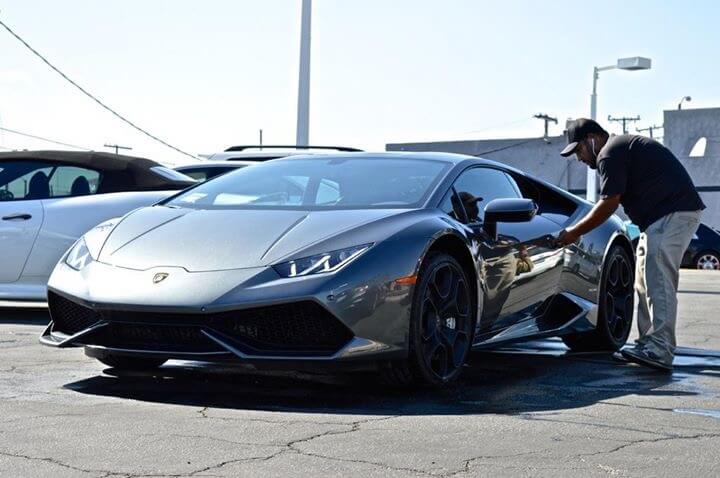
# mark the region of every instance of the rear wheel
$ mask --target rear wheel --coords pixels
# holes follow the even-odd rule
[[[574,351],[615,351],[620,349],[626,342],[630,332],[634,310],[634,273],[630,257],[623,247],[617,245],[612,247],[604,264],[601,276],[599,300],[598,323],[595,330],[589,332],[565,336],[561,338],[567,346]]]
[[[698,254],[695,259],[695,265],[697,269],[710,270],[720,270],[720,258],[717,253],[710,251],[705,251]]]
[[[383,377],[386,381],[394,385],[409,385],[415,383],[438,387],[446,385],[456,380],[460,374],[470,349],[475,322],[475,301],[472,296],[472,288],[467,275],[456,259],[446,253],[434,253],[426,259],[421,268],[412,303],[409,336],[409,359],[389,363],[382,369]]]
[[[98,361],[108,366],[122,370],[133,370],[137,371],[144,370],[149,370],[158,368],[166,362],[166,359],[138,357],[133,357],[127,356],[106,354],[101,357],[96,357]]]

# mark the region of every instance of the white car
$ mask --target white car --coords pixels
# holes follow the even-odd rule
[[[45,301],[47,279],[63,253],[83,234],[101,222],[124,215],[137,208],[150,205],[196,183],[191,178],[148,159],[95,152],[39,151],[0,153],[0,301]]]

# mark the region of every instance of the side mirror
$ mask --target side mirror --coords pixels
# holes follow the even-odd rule
[[[537,213],[538,207],[533,200],[521,198],[508,198],[506,199],[496,199],[489,202],[484,209],[484,219],[483,228],[493,239],[497,239],[497,223],[502,222],[510,222],[514,223],[531,221]]]

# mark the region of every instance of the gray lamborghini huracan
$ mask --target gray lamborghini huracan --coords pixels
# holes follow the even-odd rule
[[[304,367],[330,363],[376,368],[388,381],[440,386],[456,380],[471,349],[493,347],[534,338],[560,336],[573,351],[617,350],[626,342],[632,322],[634,254],[622,222],[614,217],[570,247],[556,248],[554,237],[590,209],[590,204],[564,191],[501,164],[468,156],[434,153],[344,153],[319,157],[295,156],[241,169],[184,191],[161,202],[99,225],[84,236],[61,259],[50,278],[48,300],[52,320],[40,341],[55,347],[84,346],[86,354],[112,367],[132,369],[156,368],[169,359],[211,361],[232,360],[261,365]]]

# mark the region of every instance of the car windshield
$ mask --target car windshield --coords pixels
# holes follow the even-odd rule
[[[165,203],[170,206],[203,209],[253,208],[300,209],[406,208],[415,208],[423,204],[433,187],[450,167],[450,163],[439,161],[418,159],[342,158],[303,159],[287,159],[269,162],[231,172],[187,191]]]

